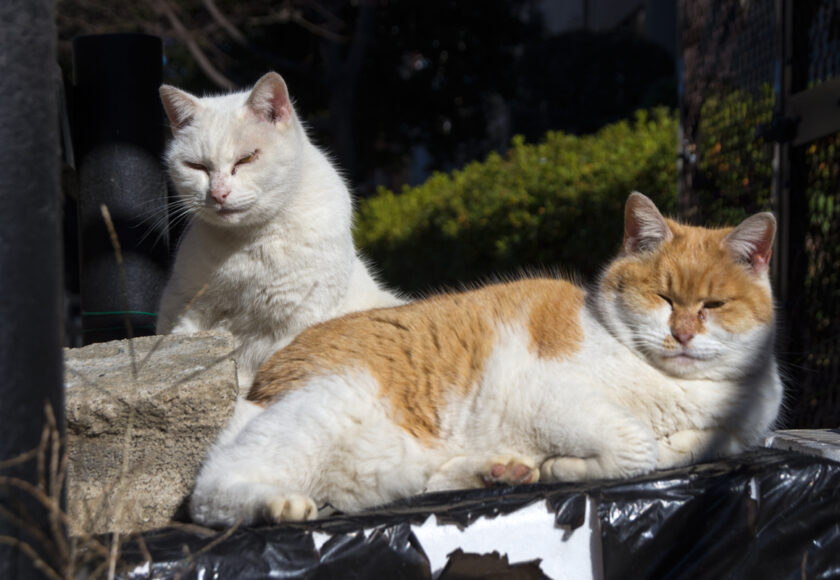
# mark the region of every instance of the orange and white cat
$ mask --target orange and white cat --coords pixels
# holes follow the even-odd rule
[[[760,443],[778,416],[783,390],[773,353],[774,310],[768,271],[776,221],[770,213],[755,214],[733,229],[688,227],[663,218],[651,200],[635,192],[626,203],[624,245],[591,292],[561,279],[524,279],[465,292],[439,295],[404,306],[350,314],[309,328],[261,367],[248,397],[253,405],[212,447],[199,475],[191,502],[192,518],[206,524],[311,519],[324,503],[349,513],[425,491],[482,486],[495,481],[510,483],[622,478],[738,452]]]

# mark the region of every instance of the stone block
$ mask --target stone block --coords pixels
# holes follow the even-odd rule
[[[210,332],[191,335],[154,336],[96,344],[81,348],[65,350],[66,407],[68,462],[68,514],[75,528],[71,533],[135,532],[165,526],[172,520],[190,493],[198,469],[206,451],[233,413],[238,391],[232,338],[225,333]],[[132,364],[131,346],[134,352],[134,372]]]

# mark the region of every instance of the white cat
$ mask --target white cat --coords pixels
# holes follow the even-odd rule
[[[277,73],[268,73],[249,91],[200,99],[174,87],[163,85],[159,91],[174,135],[165,158],[183,210],[195,216],[180,244],[171,277],[162,295],[157,333],[185,333],[217,328],[231,331],[236,342],[239,382],[244,394],[260,364],[303,329],[328,318],[356,310],[402,303],[401,299],[379,287],[355,251],[351,235],[351,198],[347,187],[326,156],[311,143],[294,110],[284,80]]]
[[[626,477],[738,452],[761,443],[779,413],[783,389],[773,354],[774,310],[768,272],[776,221],[769,212],[752,216],[735,228],[713,229],[685,226],[663,218],[649,198],[634,193],[627,201],[623,247],[591,293],[562,279],[528,279],[434,297],[403,306],[351,314],[307,329],[262,367],[247,398],[257,404],[230,427],[210,451],[198,477],[191,502],[192,518],[208,525],[315,518],[324,503],[351,512],[428,490],[479,487],[490,482],[572,481]]]

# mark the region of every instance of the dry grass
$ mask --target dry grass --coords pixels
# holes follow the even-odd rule
[[[129,416],[123,449],[121,470],[117,481],[104,489],[92,512],[87,504],[85,522],[72,522],[63,507],[68,463],[68,450],[51,405],[46,402],[44,425],[40,442],[36,448],[11,459],[0,462],[0,487],[9,490],[8,497],[14,498],[7,504],[0,504],[0,516],[20,530],[20,538],[0,534],[0,543],[19,549],[45,577],[56,580],[69,580],[81,577],[94,579],[103,578],[112,579],[134,567],[153,564],[153,558],[141,533],[97,535],[90,531],[103,516],[109,505],[115,506],[110,518],[116,518],[125,502],[121,499],[131,479],[130,451],[133,423],[133,411]],[[209,542],[194,553],[183,545],[183,569],[173,575],[177,579],[194,567],[197,558],[228,538],[238,529],[238,524],[222,532],[190,524],[189,531],[207,536]],[[103,204],[100,208],[109,233],[120,273],[120,281],[123,299],[128,312],[128,291],[121,247],[108,208]],[[128,342],[132,375],[136,381],[139,373],[167,336],[161,336],[139,364],[132,342]],[[121,560],[122,549],[129,540],[135,542],[144,558],[141,562],[125,562]],[[20,470],[33,461],[36,474],[36,483],[15,475],[4,475],[7,470]],[[205,284],[178,315],[183,316],[207,288]],[[127,338],[134,337],[130,319],[125,317]]]
[[[94,573],[92,577],[102,576],[100,570],[104,570],[112,550],[98,538],[84,533],[72,540],[68,540],[68,530],[71,523],[62,507],[62,501],[68,458],[52,407],[48,402],[45,407],[45,422],[40,443],[36,449],[9,460],[0,463],[0,469],[19,467],[34,461],[38,480],[34,483],[16,476],[0,475],[0,486],[17,491],[23,495],[7,506],[0,506],[0,516],[12,523],[36,544],[9,536],[0,536],[0,542],[20,549],[45,576],[55,579],[72,579],[77,571],[90,568]],[[35,515],[29,507],[33,502],[39,510],[45,513],[46,517]]]
[[[9,460],[0,462],[0,472],[34,462],[38,480],[34,483],[16,476],[0,474],[0,487],[17,490],[21,494],[9,505],[0,505],[0,516],[18,528],[27,540],[5,535],[0,536],[0,543],[19,549],[45,577],[55,580],[69,580],[80,577],[94,579],[103,578],[112,579],[129,568],[154,563],[142,535],[113,533],[99,536],[84,530],[69,539],[70,528],[77,530],[62,507],[68,460],[68,454],[51,405],[45,405],[45,423],[38,447]],[[183,569],[173,577],[178,578],[195,566],[196,558],[226,540],[238,529],[236,525],[222,532],[200,526],[184,526],[188,531],[208,536],[209,542],[195,553],[184,546]],[[145,559],[141,562],[121,562],[121,550],[127,541],[135,541]],[[131,476],[126,452],[123,457],[121,479]],[[126,435],[126,447],[131,437],[130,427]],[[40,513],[33,513],[33,502]]]

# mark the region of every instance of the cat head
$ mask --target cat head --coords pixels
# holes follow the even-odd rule
[[[774,216],[767,212],[753,215],[734,228],[713,229],[683,225],[663,217],[651,200],[639,193],[632,193],[626,204],[623,247],[620,254],[607,268],[602,278],[598,297],[600,309],[608,326],[621,341],[662,371],[678,377],[735,380],[755,370],[755,366],[772,355],[774,309],[768,269],[776,227]]]
[[[295,192],[300,170],[299,160],[305,140],[305,135],[293,109],[285,82],[277,73],[268,73],[259,80],[252,90],[221,96],[200,98],[171,86],[163,85],[159,92],[174,136],[165,155],[169,172],[177,191],[182,211],[189,213],[208,223],[225,227],[251,225],[268,221],[280,211]]]

